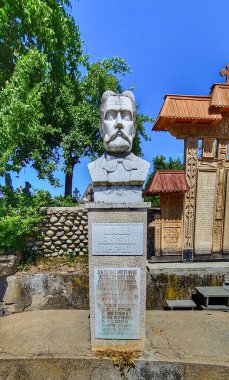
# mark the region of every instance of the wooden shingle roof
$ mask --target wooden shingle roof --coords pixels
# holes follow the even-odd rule
[[[227,84],[214,84],[212,88],[211,95],[210,105],[211,107],[224,108],[229,108],[229,85]]]
[[[184,170],[157,170],[156,172],[149,183],[145,191],[144,190],[144,195],[151,196],[151,195],[155,195],[163,193],[184,193],[189,189],[188,184],[186,179]]]
[[[222,76],[226,76],[226,83],[222,84],[215,83],[212,87],[209,96],[180,95],[166,95],[161,109],[156,119],[153,130],[158,131],[163,131],[170,130],[171,125],[176,124],[176,125],[187,124],[204,124],[210,126],[210,124],[219,122],[224,117],[226,113],[229,114],[229,64],[226,66],[226,70],[221,70],[220,73]]]
[[[174,95],[166,95],[165,98],[164,103],[159,114],[158,115],[152,130],[167,130],[166,126],[170,120],[175,120],[179,122],[190,122],[194,120],[205,122],[210,121],[221,120],[221,115],[214,111],[210,109],[211,96],[196,96]]]

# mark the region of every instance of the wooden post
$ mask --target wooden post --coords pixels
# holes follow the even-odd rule
[[[187,181],[189,186],[189,190],[185,193],[184,206],[183,231],[183,249],[194,249],[195,216],[196,196],[197,174],[197,152],[198,138],[194,137],[187,137],[185,141],[184,151],[185,163],[185,172]]]

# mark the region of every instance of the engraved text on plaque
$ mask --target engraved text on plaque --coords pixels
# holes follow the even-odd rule
[[[140,339],[140,268],[94,268],[95,292],[95,338],[100,339]]]
[[[143,223],[92,223],[92,254],[95,255],[143,255]]]
[[[196,213],[195,238],[195,254],[211,254],[212,248],[213,225],[214,205],[215,198],[216,178],[216,171],[199,171],[198,176],[197,196]]]

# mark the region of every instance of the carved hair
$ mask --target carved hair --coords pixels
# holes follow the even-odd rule
[[[135,121],[136,115],[136,109],[135,98],[132,92],[130,91],[126,91],[120,94],[116,94],[115,92],[108,90],[104,92],[101,99],[100,114],[100,134],[102,131],[102,122],[104,118],[104,107],[108,97],[128,97],[131,101],[133,109],[133,118]]]

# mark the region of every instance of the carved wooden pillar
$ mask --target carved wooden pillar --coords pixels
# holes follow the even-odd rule
[[[157,219],[153,221],[154,235],[154,255],[157,256],[161,256],[161,224],[161,220],[159,219]]]
[[[184,207],[183,230],[183,249],[193,249],[194,244],[195,216],[196,195],[197,173],[197,154],[198,138],[194,137],[188,137],[185,141],[184,153],[185,161],[185,172],[187,181],[190,189],[186,192],[184,202]]]
[[[225,169],[223,163],[220,163],[222,164],[218,167],[217,180],[217,188],[216,192],[215,211],[214,219],[213,236],[213,253],[221,253],[222,249],[223,231],[224,212],[225,204],[225,190],[226,185],[225,176]]]
[[[224,224],[223,243],[223,254],[225,254],[229,255],[229,170],[228,167],[225,174],[226,180],[226,192],[225,207]]]
[[[216,197],[215,208],[214,222],[213,237],[213,253],[221,253],[223,249],[223,239],[224,217],[225,204],[226,188],[226,173],[225,162],[228,157],[228,145],[229,141],[224,139],[218,139],[217,144],[217,159],[219,160],[218,164],[217,183]]]

